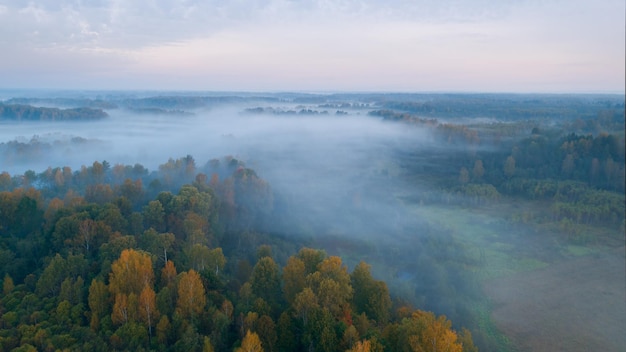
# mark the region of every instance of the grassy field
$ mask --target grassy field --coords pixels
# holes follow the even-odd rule
[[[560,233],[536,231],[541,227],[510,222],[506,212],[514,207],[519,211],[521,205],[502,202],[496,205],[470,208],[434,206],[415,207],[416,215],[426,219],[434,226],[445,226],[475,260],[477,264],[472,268],[485,292],[484,298],[477,301],[472,310],[478,322],[479,329],[498,345],[498,350],[521,351],[573,351],[594,350],[617,351],[620,342],[626,342],[619,334],[620,328],[626,326],[621,314],[626,312],[624,300],[625,276],[623,251],[599,244],[604,241],[595,241],[586,245],[569,244]],[[604,236],[603,230],[599,230],[594,236]],[[589,302],[594,302],[593,309],[589,308]],[[575,338],[570,337],[573,331],[577,333]],[[564,299],[569,305],[560,304]]]

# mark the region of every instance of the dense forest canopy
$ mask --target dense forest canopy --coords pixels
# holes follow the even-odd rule
[[[3,122],[0,143],[0,339],[1,350],[98,350],[433,351],[515,350],[518,346],[490,319],[491,306],[482,288],[488,280],[549,266],[585,253],[601,253],[624,244],[624,96],[606,95],[382,94],[208,94],[76,92],[58,95],[12,97],[0,103],[4,116],[19,116]]]

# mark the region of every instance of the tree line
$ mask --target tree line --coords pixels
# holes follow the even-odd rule
[[[0,102],[0,120],[29,121],[65,121],[70,120],[74,121],[87,120],[95,120],[108,117],[108,114],[103,110],[99,108],[94,108],[84,107],[63,109],[44,107],[37,107],[29,105],[15,104],[5,104]]]

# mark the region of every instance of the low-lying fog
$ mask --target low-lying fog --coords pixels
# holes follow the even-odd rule
[[[299,172],[308,168],[344,168],[365,165],[386,147],[411,140],[418,141],[424,138],[414,131],[407,132],[401,125],[383,122],[378,118],[366,116],[366,111],[360,111],[350,115],[278,115],[245,113],[243,108],[234,107],[200,112],[190,116],[140,114],[110,109],[108,118],[91,122],[0,122],[0,144],[14,141],[27,142],[34,138],[42,142],[55,143],[66,148],[50,150],[36,158],[21,159],[0,165],[1,170],[19,174],[28,169],[40,172],[48,167],[69,166],[76,170],[82,165],[90,166],[93,161],[107,160],[111,165],[140,163],[151,170],[169,159],[192,155],[199,166],[213,158],[230,155],[248,162],[256,161],[260,168],[267,162],[274,164],[267,171],[273,170],[277,167],[284,171]],[[74,136],[85,139],[84,144],[68,143]]]
[[[195,111],[193,115],[179,115],[135,113],[122,109],[107,110],[109,117],[98,121],[84,122],[5,122],[0,125],[0,143],[38,141],[47,147],[25,156],[12,154],[0,164],[0,171],[7,171],[12,174],[20,174],[29,169],[39,173],[50,167],[69,166],[75,171],[96,161],[106,160],[111,164],[133,165],[138,162],[150,170],[155,170],[169,159],[192,155],[200,168],[211,159],[232,156],[242,161],[270,183],[273,190],[294,204],[306,205],[307,211],[314,211],[316,215],[338,216],[336,207],[344,205],[353,206],[356,202],[364,211],[377,205],[372,203],[393,202],[391,186],[398,168],[392,155],[399,150],[432,145],[425,131],[398,123],[387,122],[378,117],[368,116],[366,109],[350,109],[347,114],[336,114],[337,109],[321,109],[313,105],[296,108],[328,112],[328,114],[257,114],[245,112],[245,108],[270,105],[242,105]],[[371,209],[387,221],[400,215],[387,204],[385,209]],[[294,104],[271,104],[272,109],[294,110]],[[342,225],[326,220],[329,229]],[[364,193],[375,192],[375,198]],[[377,182],[376,187],[368,187],[373,182]],[[358,226],[353,218],[351,226]],[[372,230],[370,225],[362,225]]]

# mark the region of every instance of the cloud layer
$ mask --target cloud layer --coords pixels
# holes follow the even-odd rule
[[[383,2],[370,0],[312,1],[266,0],[248,1],[145,0],[131,1],[23,1],[9,0],[0,5],[0,43],[5,49],[0,61],[4,87],[202,89],[211,90],[389,90],[532,91],[624,91],[624,2],[615,0],[587,1],[468,1],[395,0]]]

